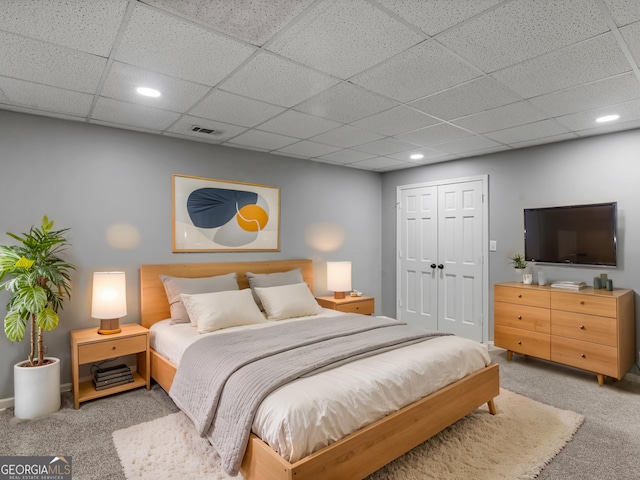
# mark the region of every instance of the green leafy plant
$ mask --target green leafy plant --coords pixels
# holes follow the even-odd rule
[[[7,232],[8,236],[18,241],[20,245],[0,246],[0,290],[10,291],[10,298],[7,307],[7,314],[4,320],[4,331],[9,340],[16,342],[23,339],[29,324],[31,347],[27,366],[36,366],[45,364],[44,353],[43,332],[55,329],[59,323],[58,310],[62,309],[64,298],[70,298],[71,289],[69,272],[76,267],[66,262],[59,256],[69,244],[64,235],[70,229],[52,230],[54,223],[44,216],[40,227],[33,227],[26,233],[19,235]]]
[[[509,262],[517,269],[523,269],[527,267],[527,263],[523,254],[516,254],[509,258]]]

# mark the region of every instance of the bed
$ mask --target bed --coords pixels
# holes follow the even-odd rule
[[[363,478],[421,443],[487,402],[491,414],[495,414],[493,398],[499,394],[499,374],[497,365],[490,364],[352,433],[329,445],[301,458],[290,462],[277,453],[259,437],[251,433],[240,469],[246,479],[284,480],[299,479],[352,479]],[[311,260],[285,260],[280,261],[229,263],[146,265],[141,266],[141,308],[142,324],[149,328],[164,321],[170,317],[168,301],[160,275],[194,278],[236,273],[240,289],[249,288],[246,272],[261,273],[285,272],[300,267],[304,280],[313,292],[313,273]],[[176,374],[176,365],[165,356],[151,349],[151,376],[166,391],[170,390]]]

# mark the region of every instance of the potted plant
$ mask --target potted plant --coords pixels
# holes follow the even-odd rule
[[[11,342],[22,341],[29,327],[30,352],[27,361],[22,361],[14,365],[14,415],[19,418],[37,418],[57,411],[60,407],[60,360],[53,357],[45,357],[43,333],[56,328],[59,321],[58,310],[62,308],[64,299],[70,297],[70,271],[76,268],[59,257],[68,244],[64,234],[70,229],[52,230],[54,223],[44,216],[40,227],[33,227],[26,233],[20,235],[7,233],[12,239],[19,241],[19,245],[0,246],[0,290],[7,290],[10,294],[4,325],[4,332]]]
[[[517,274],[517,281],[523,282],[523,275],[526,271],[527,265],[528,265],[523,254],[515,254],[509,258],[509,261],[513,266],[516,270]]]

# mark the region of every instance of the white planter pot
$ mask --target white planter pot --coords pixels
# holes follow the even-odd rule
[[[60,382],[60,359],[52,357],[44,357],[54,362],[46,365],[33,367],[21,367],[25,360],[14,365],[14,416],[22,419],[32,419],[49,415],[59,410],[61,405]]]

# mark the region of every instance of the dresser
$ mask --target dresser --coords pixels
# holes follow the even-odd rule
[[[597,290],[589,287],[578,291],[560,290],[548,286],[526,285],[519,283],[504,283],[494,285],[494,344],[507,350],[507,359],[511,361],[513,353],[523,354],[575,367],[596,373],[599,385],[603,385],[605,375],[620,380],[633,364],[635,359],[634,306],[634,291],[625,289]]]

